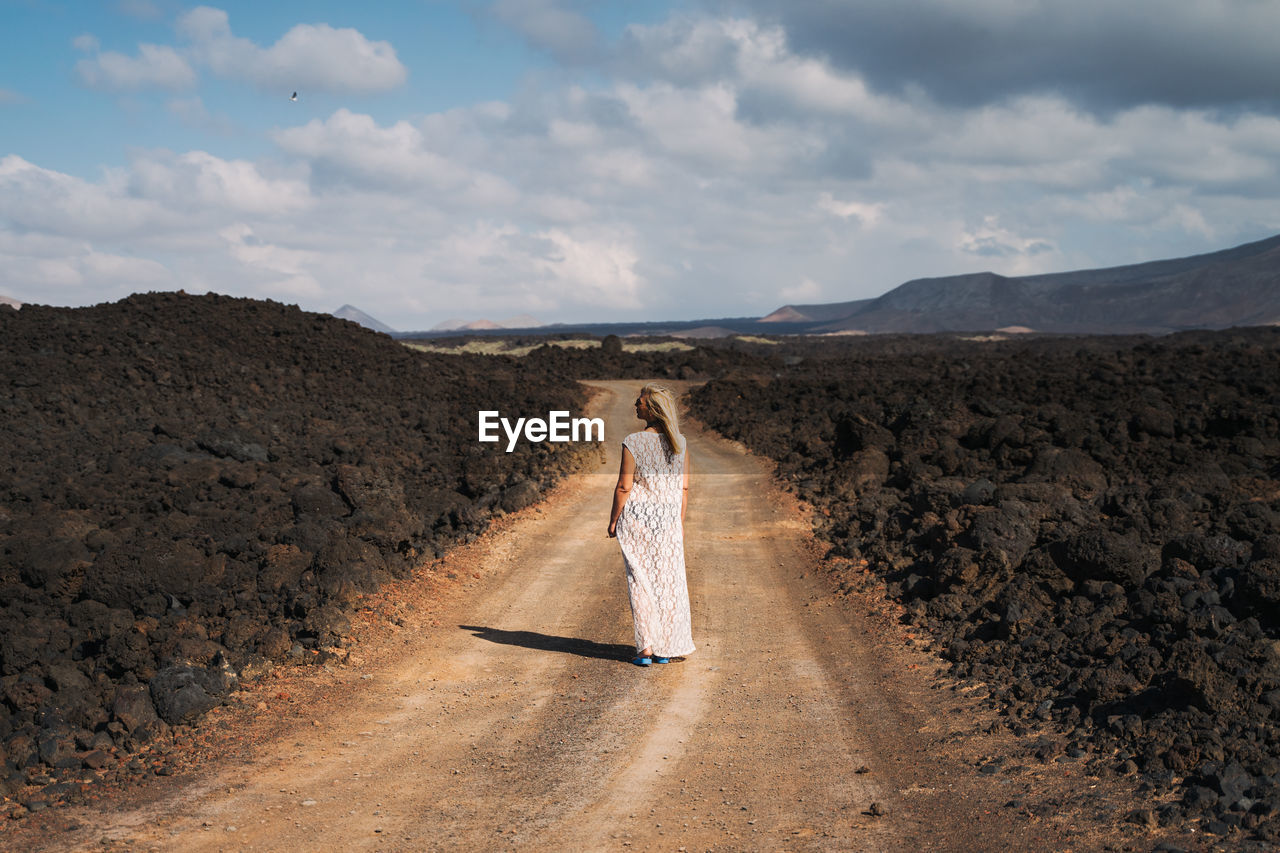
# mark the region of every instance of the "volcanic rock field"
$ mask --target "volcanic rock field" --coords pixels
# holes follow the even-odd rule
[[[778,477],[808,503],[837,588],[887,595],[933,640],[956,674],[1000,710],[1044,762],[1072,760],[1177,796],[1156,811],[1116,815],[1148,826],[1197,824],[1213,834],[1244,833],[1263,844],[1280,838],[1280,328],[1185,333],[1164,337],[968,339],[953,335],[711,342],[685,351],[625,353],[617,337],[590,351],[543,346],[524,357],[424,354],[349,322],[274,303],[212,295],[151,294],[84,309],[0,308],[0,752],[0,793],[77,790],[67,782],[167,739],[274,666],[321,662],[349,642],[349,615],[361,597],[481,532],[493,516],[527,506],[560,477],[599,460],[597,445],[518,442],[514,452],[476,441],[476,412],[486,408],[523,415],[582,410],[587,394],[572,379],[660,377],[709,380],[687,397],[696,418],[776,463]]]
[[[238,680],[255,678],[274,664],[326,660],[325,650],[342,646],[357,597],[483,529],[493,514],[528,506],[555,480],[597,455],[597,444],[520,443],[512,454],[476,441],[476,412],[485,407],[528,413],[581,409],[586,396],[579,386],[519,360],[423,354],[343,320],[274,303],[209,295],[151,294],[88,309],[0,308],[3,433],[0,464],[0,792],[13,793],[34,780],[55,780],[112,764],[109,755],[140,750],[219,704]]]
[[[1051,762],[1063,751],[1098,773],[1138,774],[1151,790],[1180,790],[1182,800],[1126,817],[1152,826],[1199,820],[1210,833],[1225,835],[1234,825],[1265,841],[1280,841],[1280,486],[1280,330],[1271,328],[1142,339],[1050,339],[982,342],[940,338],[864,340],[774,375],[712,381],[691,393],[691,410],[706,423],[777,463],[777,473],[814,507],[818,535],[830,545],[829,564],[845,590],[878,585],[905,606],[906,617],[932,634],[957,675],[979,683],[1017,731],[1046,726],[1061,738],[1043,737],[1037,756]]]

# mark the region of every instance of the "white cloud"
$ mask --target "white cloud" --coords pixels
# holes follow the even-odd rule
[[[561,225],[589,221],[598,213],[596,207],[581,199],[555,194],[548,194],[530,198],[529,203],[530,210],[538,217]]]
[[[168,111],[188,127],[220,135],[229,135],[235,132],[237,126],[228,116],[211,114],[199,96],[183,98],[174,98],[168,101],[167,106]]]
[[[880,220],[885,206],[879,203],[869,203],[854,201],[840,201],[836,199],[828,192],[822,192],[819,198],[818,206],[821,210],[843,219],[854,218],[867,225],[872,225]]]
[[[560,228],[525,232],[511,223],[480,220],[457,228],[419,248],[420,267],[414,273],[439,295],[464,311],[483,312],[500,303],[506,311],[565,311],[565,305],[594,310],[630,310],[644,305],[641,296],[645,283],[637,270],[638,256],[629,236],[617,230],[579,226],[573,233]]]
[[[150,259],[125,256],[103,252],[90,251],[77,259],[86,281],[99,282],[104,280],[116,282],[134,291],[171,286],[176,282],[171,271],[161,264]]]
[[[161,207],[148,200],[129,197],[111,177],[95,183],[37,166],[14,154],[0,159],[0,227],[7,224],[20,230],[52,234],[78,239],[109,239],[132,236],[160,225],[165,219]]]
[[[960,236],[958,248],[965,253],[999,258],[1042,254],[1054,250],[1054,246],[1044,238],[1023,236],[1001,226],[996,215],[985,216],[980,225],[971,229],[966,229]]]
[[[166,267],[151,259],[104,252],[81,240],[38,234],[16,234],[0,228],[0,264],[6,291],[25,302],[59,304],[71,301],[82,304],[120,298],[140,290],[172,288],[180,285]]]
[[[561,118],[553,118],[549,123],[548,134],[551,141],[567,148],[589,149],[599,147],[604,141],[602,130],[596,125],[590,122],[569,120]]]
[[[747,19],[675,18],[656,26],[631,26],[627,34],[628,58],[663,80],[690,87],[732,80],[740,97],[764,97],[776,108],[855,117],[875,123],[918,126],[921,120],[911,104],[872,92],[860,74],[837,69],[820,58],[797,55],[790,50],[784,30]]]
[[[302,214],[310,202],[305,180],[286,175],[268,176],[247,161],[225,160],[200,151],[177,155],[166,152],[147,152],[136,156],[129,168],[107,171],[99,181],[90,181],[42,168],[13,155],[0,159],[0,258],[6,281],[28,301],[85,303],[123,296],[135,290],[185,286],[193,290],[197,281],[234,291],[238,284],[220,256],[243,263],[245,259],[227,251],[226,238],[219,239],[215,230],[246,214],[267,222]]]
[[[945,132],[936,132],[929,140],[929,149],[939,155],[955,159],[1009,166],[1065,163],[1078,156],[1089,158],[1099,153],[1096,148],[1104,130],[1099,119],[1082,111],[1065,99],[1054,96],[1020,98],[1003,104],[950,113],[939,112],[935,117],[936,125],[945,125]]]
[[[788,303],[815,303],[822,297],[822,289],[815,281],[806,277],[794,285],[782,288],[777,295],[779,299]]]
[[[163,152],[151,152],[134,160],[128,189],[134,196],[151,199],[164,205],[170,210],[187,209],[207,212],[214,209],[240,214],[280,215],[302,210],[312,201],[306,180],[295,177],[266,177],[254,164],[241,160],[225,160],[202,151],[192,151],[176,156]]]
[[[348,28],[337,29],[325,24],[298,24],[285,33],[274,45],[264,48],[232,33],[227,12],[202,5],[183,15],[178,21],[178,32],[189,42],[188,51],[200,63],[208,66],[217,76],[247,80],[264,89],[353,93],[380,92],[402,85],[407,77],[407,70],[400,62],[393,46],[383,41],[370,41],[356,30]]]
[[[226,241],[230,256],[246,268],[247,272],[259,279],[270,293],[293,298],[317,298],[324,292],[311,270],[323,268],[324,258],[316,252],[285,247],[263,242],[248,224],[237,222],[220,230],[219,235]]]
[[[4,88],[0,88],[0,105],[7,105],[24,103],[27,99],[19,93]]]
[[[140,43],[136,58],[110,51],[99,53],[92,57],[79,60],[75,66],[76,73],[84,83],[92,88],[118,92],[155,88],[177,91],[190,88],[197,82],[195,72],[182,56],[171,47]]]
[[[303,126],[274,131],[271,138],[286,152],[305,159],[318,166],[322,178],[332,175],[387,189],[400,190],[407,185],[423,183],[438,188],[457,187],[466,180],[465,172],[446,158],[429,149],[423,133],[407,121],[400,121],[389,127],[381,127],[369,116],[340,109],[325,120],[316,119]]]
[[[1173,182],[1204,187],[1248,189],[1264,192],[1279,190],[1276,154],[1280,151],[1280,117],[1251,114],[1231,119],[1223,119],[1203,111],[1181,111],[1160,107],[1143,107],[1121,114],[1114,121],[1114,134],[1129,141],[1130,170],[1149,163],[1153,174]]]
[[[538,261],[537,265],[557,292],[574,291],[586,304],[601,305],[616,309],[641,307],[640,289],[643,282],[635,270],[639,258],[634,248],[626,238],[620,235],[608,235],[577,237],[558,228],[539,234],[555,247],[555,253]]]
[[[703,85],[722,78],[735,65],[739,44],[729,33],[743,24],[739,21],[679,15],[656,25],[629,25],[624,36],[619,73],[623,75],[643,73],[684,86]]]
[[[644,88],[627,84],[618,87],[617,96],[625,105],[638,126],[664,151],[674,156],[691,158],[702,164],[714,164],[716,170],[739,169],[771,170],[794,158],[812,155],[822,148],[821,141],[797,127],[782,128],[761,126],[741,121],[737,113],[737,95],[732,86],[724,84],[693,89],[679,89],[664,82]]]
[[[303,126],[273,131],[272,138],[284,151],[309,162],[315,185],[322,189],[341,189],[396,194],[429,193],[436,203],[449,208],[499,208],[516,204],[521,192],[504,177],[474,168],[456,158],[433,151],[423,130],[404,120],[387,127],[380,126],[369,116],[340,109],[325,120],[314,120]]]
[[[580,162],[581,169],[584,174],[604,182],[605,192],[611,184],[627,188],[644,188],[652,185],[655,179],[655,166],[648,154],[637,148],[604,148],[587,153]]]
[[[495,0],[490,9],[490,15],[516,30],[533,46],[550,53],[564,61],[579,62],[597,58],[601,49],[600,35],[592,22],[581,14],[563,7],[558,0]]]
[[[1145,180],[1079,196],[1055,199],[1050,202],[1051,209],[1064,221],[1081,221],[1113,227],[1125,233],[1150,234],[1165,232],[1196,235],[1209,240],[1220,240],[1220,230],[1209,225],[1212,220],[1235,219],[1252,206],[1247,203],[1221,199],[1210,205],[1197,201],[1186,187],[1158,186],[1152,181]]]

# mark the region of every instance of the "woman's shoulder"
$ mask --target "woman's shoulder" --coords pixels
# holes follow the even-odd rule
[[[638,440],[647,440],[641,437],[650,436],[656,437],[660,434],[646,430],[641,430],[627,435],[623,440],[624,444],[631,441]]]

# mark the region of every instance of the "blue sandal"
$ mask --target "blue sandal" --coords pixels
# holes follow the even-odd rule
[[[630,662],[635,665],[645,667],[650,666],[653,662],[652,658],[648,656],[638,656],[630,660]]]
[[[671,659],[667,657],[655,656],[652,658],[652,662],[656,664],[667,664],[671,662]]]

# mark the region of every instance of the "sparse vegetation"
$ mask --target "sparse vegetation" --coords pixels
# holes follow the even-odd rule
[[[636,353],[643,352],[680,352],[693,350],[694,346],[678,341],[661,341],[644,339],[646,340],[629,340],[623,342],[623,351]]]
[[[481,339],[468,339],[453,345],[441,340],[426,343],[422,341],[403,341],[404,345],[419,351],[446,354],[472,354],[522,357],[543,346],[583,350],[600,348],[601,340],[588,338],[557,339],[540,339],[531,343],[528,338],[513,339],[488,337]],[[676,352],[693,350],[693,346],[677,341],[641,339],[623,341],[622,352]]]

